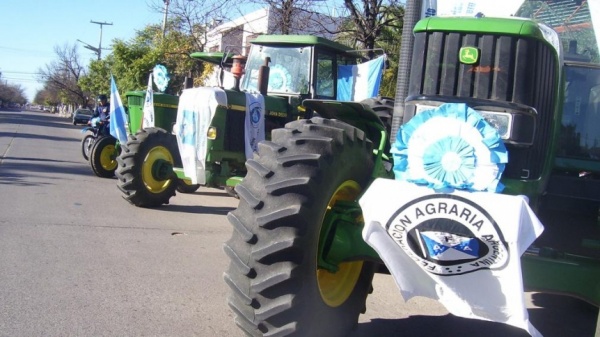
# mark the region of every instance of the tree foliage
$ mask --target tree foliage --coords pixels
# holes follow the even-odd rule
[[[0,83],[0,106],[14,103],[15,104],[23,104],[27,103],[27,99],[25,97],[24,89],[20,85],[16,85],[5,83]]]
[[[44,98],[44,104],[50,104],[54,105],[67,102],[88,105],[89,93],[82,88],[79,81],[86,73],[86,68],[80,59],[76,45],[71,45],[66,44],[62,46],[55,46],[54,50],[57,58],[56,60],[46,65],[38,70],[38,79],[44,83],[44,93],[39,96]]]

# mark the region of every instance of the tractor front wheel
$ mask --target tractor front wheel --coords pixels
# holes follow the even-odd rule
[[[178,180],[172,169],[179,157],[179,153],[175,136],[160,128],[147,128],[141,130],[129,139],[127,143],[123,148],[118,160],[119,166],[116,172],[118,180],[118,187],[123,193],[122,197],[132,204],[139,207],[156,207],[169,203],[170,198],[174,195],[178,184]]]
[[[111,136],[106,136],[98,139],[94,142],[90,151],[90,155],[89,159],[92,170],[98,177],[109,178],[113,177],[115,175],[115,171],[117,167],[117,158],[119,151],[116,146],[116,139]]]
[[[334,226],[359,226],[361,214],[355,214],[351,223],[340,224],[332,220],[334,206],[339,202],[354,203],[368,184],[373,167],[372,145],[363,132],[343,122],[316,117],[309,120],[300,120],[289,123],[284,128],[273,130],[272,141],[260,142],[258,155],[246,162],[248,173],[235,189],[241,198],[238,208],[227,215],[235,230],[223,249],[231,260],[224,277],[231,290],[228,301],[236,316],[235,322],[248,336],[316,336],[339,337],[346,336],[356,326],[359,314],[364,311],[376,264],[363,261],[347,261],[324,267],[323,252],[333,249]]]

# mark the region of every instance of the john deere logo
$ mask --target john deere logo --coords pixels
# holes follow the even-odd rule
[[[460,62],[464,64],[474,64],[478,62],[479,58],[479,51],[477,48],[473,47],[463,47],[460,49],[459,58]]]

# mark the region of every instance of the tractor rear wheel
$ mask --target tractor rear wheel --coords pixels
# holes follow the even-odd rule
[[[116,172],[118,180],[117,186],[123,193],[122,197],[133,205],[140,207],[158,207],[164,204],[168,204],[171,197],[175,195],[178,181],[173,169],[179,159],[179,153],[175,136],[160,128],[144,128],[131,137],[123,148],[121,155],[117,158],[119,166]]]
[[[81,143],[82,149],[82,154],[85,160],[89,160],[90,152],[91,154],[91,149],[95,141],[95,139],[94,135],[90,134],[88,134],[83,138]]]
[[[231,260],[224,277],[231,290],[228,301],[236,316],[235,322],[248,336],[346,336],[356,326],[359,314],[365,310],[365,301],[370,290],[375,267],[374,263],[359,261],[339,263],[337,272],[329,272],[318,265],[319,246],[328,246],[330,237],[325,237],[323,229],[332,225],[325,220],[336,201],[355,201],[368,184],[373,167],[372,145],[363,132],[343,122],[316,117],[309,120],[300,120],[289,123],[282,129],[273,130],[272,140],[259,143],[259,154],[246,162],[248,173],[241,183],[234,188],[241,198],[238,208],[227,215],[235,230],[223,249]]]
[[[394,99],[387,97],[375,97],[363,100],[361,103],[367,105],[373,110],[390,132],[391,126],[393,116],[394,104]]]
[[[89,159],[92,170],[98,177],[109,178],[113,177],[115,175],[115,171],[117,167],[117,157],[119,151],[116,146],[116,139],[111,136],[104,136],[95,141],[90,151],[90,155]]]

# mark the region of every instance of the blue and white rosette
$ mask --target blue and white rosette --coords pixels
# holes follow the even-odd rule
[[[166,89],[168,85],[170,78],[167,71],[166,67],[162,65],[159,64],[154,67],[153,72],[153,76],[154,82],[160,92],[164,92]]]
[[[473,191],[501,192],[504,187],[499,181],[508,160],[508,154],[503,142],[495,129],[491,126],[474,110],[464,104],[446,103],[434,109],[421,112],[400,128],[391,150],[394,160],[394,172],[397,180],[404,180],[436,189],[452,188]]]

